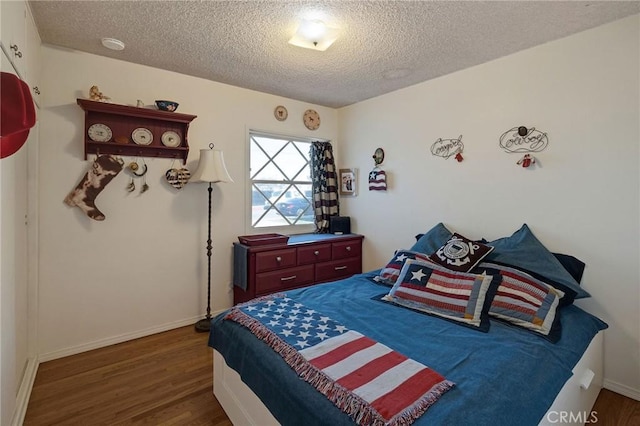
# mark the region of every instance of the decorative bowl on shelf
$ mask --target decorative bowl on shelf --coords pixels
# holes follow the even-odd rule
[[[155,102],[159,110],[174,112],[173,111],[177,110],[179,104],[177,102],[166,100],[156,100]]]

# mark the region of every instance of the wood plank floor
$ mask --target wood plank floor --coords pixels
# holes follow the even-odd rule
[[[26,426],[53,425],[194,425],[227,426],[231,423],[212,393],[212,350],[206,346],[208,335],[195,332],[190,326],[40,364],[24,422]],[[602,390],[594,407],[598,419],[597,426],[623,426],[640,425],[640,403],[607,390]]]
[[[594,405],[593,410],[598,420],[595,424],[599,426],[635,426],[640,425],[640,402],[613,392],[606,389],[602,389]]]
[[[190,326],[44,363],[39,366],[26,415],[24,425],[126,425],[130,424],[167,425],[206,425],[227,426],[231,423],[212,393],[212,351],[207,345],[208,334],[195,332]]]

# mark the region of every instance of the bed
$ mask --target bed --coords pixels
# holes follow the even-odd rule
[[[275,300],[284,297],[307,309],[317,312],[437,372],[453,384],[406,424],[424,425],[428,424],[525,425],[586,422],[602,384],[602,353],[604,322],[571,303],[557,308],[554,323],[561,324],[561,337],[554,342],[544,336],[499,318],[490,317],[488,330],[481,331],[471,326],[463,326],[457,321],[383,300],[390,292],[389,283],[376,280],[385,272],[384,268],[338,281],[290,291],[283,295],[274,295]],[[272,344],[256,336],[244,322],[230,319],[239,308],[235,308],[213,319],[209,343],[214,350],[214,394],[234,424],[337,425],[354,424],[354,419],[311,384],[303,380]],[[525,250],[531,258],[531,231],[526,227],[505,240],[488,242],[497,248],[491,261],[498,262],[511,245]],[[410,251],[431,253],[452,235],[440,223],[422,237]],[[422,264],[416,260],[405,262],[401,269]],[[535,256],[537,265],[546,261],[539,256]],[[398,284],[404,276],[399,272]]]

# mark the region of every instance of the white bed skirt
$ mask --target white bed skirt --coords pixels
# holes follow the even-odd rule
[[[596,335],[579,361],[574,368],[572,377],[567,381],[540,423],[540,425],[581,425],[594,420],[591,410],[602,387],[603,377],[603,350],[604,340],[602,331]],[[213,392],[233,424],[237,426],[254,425],[261,426],[280,425],[261,401],[241,379],[238,373],[229,367],[220,353],[214,350],[214,378]]]

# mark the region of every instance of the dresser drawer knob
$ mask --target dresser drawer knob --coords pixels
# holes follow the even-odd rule
[[[349,246],[347,246],[346,249],[346,251],[351,251],[351,247]]]
[[[282,260],[283,259],[279,256],[278,257],[277,255],[276,260],[279,264]]]
[[[314,255],[317,256],[319,255],[319,251],[315,250],[317,251],[314,251]]]
[[[342,270],[347,269],[347,266],[338,266],[333,269],[337,271],[339,270]]]
[[[295,275],[287,277],[283,277],[279,280],[284,281],[288,281],[296,279],[298,277]]]

